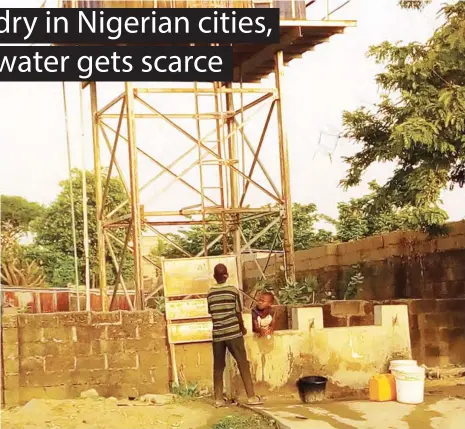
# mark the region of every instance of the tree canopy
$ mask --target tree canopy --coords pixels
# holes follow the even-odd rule
[[[0,210],[1,220],[2,224],[7,222],[20,229],[23,233],[29,231],[31,222],[42,215],[45,210],[45,207],[38,203],[29,201],[23,197],[19,196],[14,196],[2,195],[0,199],[1,203]]]
[[[379,74],[376,80],[382,92],[382,98],[373,112],[364,106],[353,112],[344,112],[343,119],[347,137],[361,144],[361,149],[353,156],[346,158],[349,168],[347,176],[341,183],[346,187],[357,186],[367,168],[377,162],[395,162],[396,168],[386,184],[377,188],[373,203],[379,211],[390,207],[406,207],[418,211],[422,225],[442,225],[448,217],[439,207],[441,190],[455,185],[464,186],[465,176],[465,1],[459,1],[455,4],[445,6],[442,10],[445,22],[426,43],[393,44],[385,42],[370,49],[369,54],[379,63],[385,64],[385,71]],[[413,3],[420,7],[428,2],[410,2],[404,1],[402,7],[413,7]]]
[[[68,179],[60,183],[61,190],[58,196],[39,218],[33,222],[32,227],[36,235],[34,245],[28,246],[25,250],[28,258],[41,261],[46,273],[48,282],[53,285],[63,285],[74,282],[74,253],[70,195],[70,183]],[[84,282],[84,232],[82,186],[82,173],[76,169],[72,171],[73,193],[75,212],[77,251],[79,262],[80,281]],[[89,245],[89,254],[91,274],[98,274],[97,251],[97,236],[95,188],[94,172],[86,171]],[[108,194],[106,200],[106,210],[110,211],[126,200],[126,193],[119,178],[111,178],[109,182]],[[109,284],[113,281],[116,273],[109,252],[107,258],[107,274]],[[114,229],[113,233],[121,238],[122,232]],[[130,271],[130,265],[128,261],[125,271],[127,275]],[[127,214],[130,206],[126,205],[126,211],[122,210],[120,214]],[[117,245],[114,252],[118,254]],[[130,259],[129,251],[126,260]]]
[[[430,210],[423,211],[415,207],[409,206],[397,207],[393,204],[385,204],[381,206],[377,206],[377,193],[380,187],[375,181],[369,183],[370,189],[370,193],[364,196],[357,198],[353,198],[348,202],[342,202],[338,203],[338,209],[339,213],[338,220],[333,222],[335,224],[337,233],[337,239],[344,242],[357,240],[375,235],[383,234],[399,230],[423,230],[430,233],[442,232],[444,228],[438,229],[433,229],[431,222],[425,221],[426,216],[430,214]]]

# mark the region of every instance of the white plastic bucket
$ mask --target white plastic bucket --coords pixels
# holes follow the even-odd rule
[[[396,371],[402,371],[407,370],[405,371],[414,370],[419,367],[416,360],[394,360],[390,362],[390,365],[389,370],[395,377]]]
[[[416,366],[416,368],[410,367],[412,368],[401,370],[396,370],[395,373],[396,385],[397,401],[406,404],[421,404],[424,400],[425,369],[425,368]]]

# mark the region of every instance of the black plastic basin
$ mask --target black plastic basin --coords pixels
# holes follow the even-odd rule
[[[318,376],[307,376],[299,379],[296,384],[298,389],[300,398],[303,403],[309,403],[318,402],[324,400],[326,395],[326,387],[328,379],[326,377]]]

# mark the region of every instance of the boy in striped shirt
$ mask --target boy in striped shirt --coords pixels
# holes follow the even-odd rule
[[[217,264],[214,270],[214,277],[217,284],[211,287],[207,299],[209,312],[212,318],[213,326],[213,333],[214,385],[214,392],[217,407],[224,406],[223,391],[223,375],[226,363],[226,351],[228,350],[236,361],[243,381],[248,398],[248,405],[257,405],[261,404],[260,398],[255,395],[252,379],[243,336],[247,333],[242,317],[242,307],[238,290],[233,286],[225,284],[229,276],[227,268],[224,264]]]

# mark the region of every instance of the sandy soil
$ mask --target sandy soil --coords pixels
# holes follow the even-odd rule
[[[182,401],[162,406],[118,401],[114,398],[96,399],[56,400],[33,400],[24,406],[1,412],[2,429],[149,429],[209,429],[215,424],[227,416],[254,416],[249,412],[236,406],[217,409],[207,402],[201,401]],[[256,427],[253,429],[271,429],[264,423],[260,428]]]

